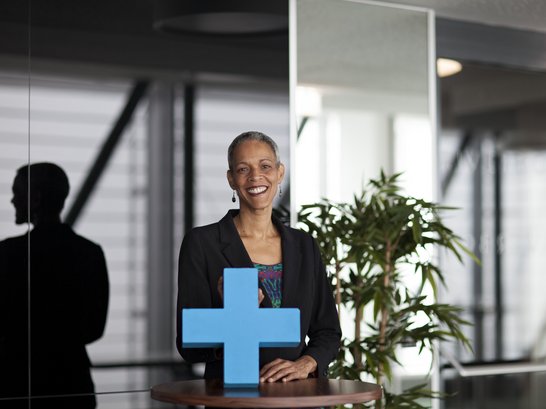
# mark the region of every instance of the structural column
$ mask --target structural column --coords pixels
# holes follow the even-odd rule
[[[494,161],[494,236],[495,240],[494,271],[494,277],[495,323],[495,359],[502,360],[504,356],[503,346],[504,340],[504,307],[503,286],[502,253],[503,249],[502,210],[502,151],[499,145],[500,136],[497,135],[495,142]]]
[[[195,148],[194,144],[195,134],[194,118],[195,92],[195,87],[191,84],[187,84],[184,89],[184,231],[187,233],[194,225],[195,217],[194,206],[195,184],[195,166],[194,162]]]
[[[479,135],[475,135],[474,152],[474,165],[472,189],[472,225],[474,244],[473,251],[477,258],[482,259],[482,249],[483,215],[482,207],[483,199],[483,168],[482,139]],[[476,359],[479,361],[484,359],[484,310],[483,287],[483,270],[481,264],[472,263],[473,275],[472,292],[473,298],[472,303],[473,313],[474,335],[473,346]]]
[[[147,321],[148,325],[147,336],[147,348],[148,356],[155,359],[172,355],[174,341],[174,246],[173,241],[174,207],[173,201],[174,193],[174,110],[173,106],[174,98],[173,84],[164,82],[154,82],[149,93],[148,171],[147,266]],[[169,373],[159,370],[150,370],[149,383],[154,384],[167,380]]]

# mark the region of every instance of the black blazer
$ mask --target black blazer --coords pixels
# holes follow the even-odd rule
[[[284,226],[280,221],[273,217],[273,221],[281,236],[283,264],[282,300],[281,307],[299,308],[301,320],[301,344],[294,348],[261,348],[260,353],[260,367],[277,358],[295,360],[305,354],[313,357],[318,364],[317,371],[318,376],[327,376],[329,363],[336,357],[340,344],[341,332],[331,286],[326,275],[318,247],[312,237],[304,232]],[[206,362],[205,378],[223,378],[223,361],[213,349],[181,348],[181,308],[222,308],[222,301],[217,290],[217,283],[225,267],[254,267],[233,222],[233,217],[238,214],[238,210],[231,210],[217,223],[192,229],[185,237],[181,247],[179,259],[176,344],[181,355],[187,362]],[[272,307],[271,302],[264,290],[265,298],[261,307]],[[306,336],[310,337],[306,344]]]
[[[31,375],[32,395],[52,395],[94,393],[94,388],[90,372],[90,363],[85,346],[102,336],[106,322],[109,293],[107,269],[104,255],[100,246],[78,235],[68,225],[56,224],[49,226],[38,226],[30,232],[30,247],[28,234],[0,241],[0,396],[26,396],[28,392],[28,376]],[[91,396],[68,400],[76,408],[95,408],[95,398]],[[31,371],[28,367],[29,343],[28,323],[29,313],[29,288],[31,297],[30,302],[31,335],[30,339]],[[54,407],[62,406],[52,398],[48,398],[46,403]],[[28,281],[28,259],[30,249],[30,287]]]

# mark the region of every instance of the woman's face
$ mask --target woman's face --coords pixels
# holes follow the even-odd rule
[[[232,189],[236,190],[239,197],[241,209],[246,208],[254,210],[260,210],[270,208],[277,192],[278,185],[282,182],[284,175],[284,166],[281,164],[277,167],[275,153],[267,143],[253,140],[248,140],[237,146],[233,154],[233,168],[227,172],[228,181]]]

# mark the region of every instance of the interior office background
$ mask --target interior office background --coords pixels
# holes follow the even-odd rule
[[[324,196],[343,200],[383,167],[388,171],[405,170],[407,190],[461,208],[448,217],[451,225],[483,260],[481,267],[444,260],[449,290],[440,297],[464,308],[474,353],[442,345],[445,355],[462,362],[496,361],[501,369],[517,361],[542,363],[546,347],[546,324],[541,265],[546,220],[541,208],[546,191],[541,172],[546,168],[544,111],[546,95],[546,11],[543,2],[489,2],[397,1],[422,8],[392,7],[395,2],[355,3],[321,0],[292,2],[299,15],[290,27],[299,34],[290,63],[297,62],[298,83],[289,84],[288,2],[277,12],[285,16],[279,32],[267,35],[210,36],[191,33],[168,33],[155,30],[153,2],[33,2],[2,5],[0,53],[0,221],[2,238],[25,233],[27,226],[14,226],[11,187],[16,168],[28,162],[52,161],[66,169],[72,188],[63,215],[72,214],[75,231],[104,246],[110,276],[111,300],[105,336],[89,348],[100,408],[152,407],[146,389],[153,383],[199,374],[200,367],[187,368],[174,352],[174,305],[177,250],[186,229],[218,220],[231,205],[231,192],[225,182],[227,144],[242,130],[259,129],[273,136],[281,145],[281,155],[292,175],[285,187],[291,200],[281,203],[291,209]],[[446,407],[541,407],[543,372],[508,375],[460,377],[443,355],[438,370],[441,388],[459,395],[442,403]],[[290,91],[298,84],[319,91],[319,108],[312,113],[290,108]],[[461,73],[438,80],[430,65],[434,56],[458,59],[464,65]],[[400,387],[413,383],[428,369],[410,355],[396,377]],[[82,185],[98,162],[105,166],[80,212],[76,205]],[[118,142],[110,153],[97,161],[108,140]],[[135,108],[126,124],[122,114],[131,108]],[[349,31],[339,29],[353,15]],[[353,66],[341,65],[339,61],[353,61]],[[320,48],[312,46],[321,37]],[[125,124],[117,134],[116,124]]]

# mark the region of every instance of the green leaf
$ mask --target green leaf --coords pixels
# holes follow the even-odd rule
[[[453,240],[455,244],[477,264],[480,266],[481,266],[481,262],[473,252],[461,243],[458,239],[454,238]]]
[[[374,319],[378,319],[377,318],[382,307],[383,302],[383,298],[380,289],[376,289],[373,302],[373,313]]]

